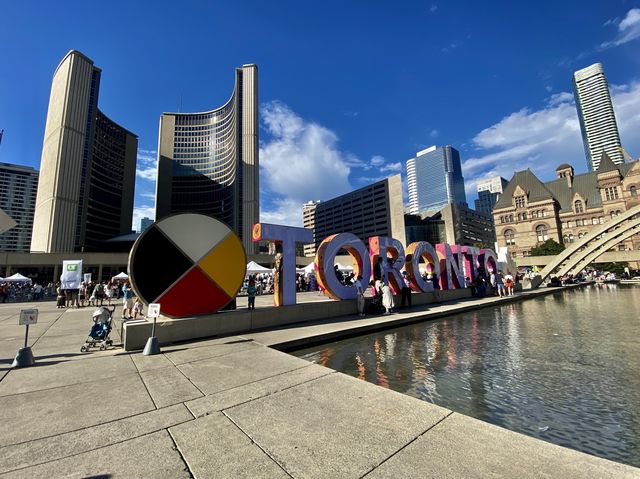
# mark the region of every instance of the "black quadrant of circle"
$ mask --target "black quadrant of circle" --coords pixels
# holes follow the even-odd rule
[[[146,302],[153,302],[189,269],[193,266],[193,262],[162,234],[154,224],[144,235],[137,247],[132,260],[132,272],[137,292]]]

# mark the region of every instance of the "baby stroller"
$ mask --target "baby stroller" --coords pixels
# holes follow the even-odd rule
[[[372,297],[368,307],[367,314],[383,314],[386,310],[382,303],[382,294],[376,294],[372,296]]]
[[[81,348],[81,352],[87,352],[92,347],[98,347],[102,350],[106,350],[108,346],[112,346],[112,341],[109,337],[112,327],[112,317],[115,310],[115,306],[100,306],[94,310],[92,317],[94,323],[89,333],[85,343]]]

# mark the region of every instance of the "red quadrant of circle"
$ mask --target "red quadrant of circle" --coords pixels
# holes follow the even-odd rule
[[[161,313],[171,317],[182,317],[194,315],[200,315],[215,312],[225,305],[231,299],[225,292],[214,284],[198,267],[194,267],[181,279],[155,301],[161,305]]]

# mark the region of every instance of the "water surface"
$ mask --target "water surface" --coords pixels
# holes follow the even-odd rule
[[[594,285],[500,307],[483,309],[473,312],[345,340],[296,352],[295,355],[353,376],[509,429],[598,456],[640,467],[640,286]]]

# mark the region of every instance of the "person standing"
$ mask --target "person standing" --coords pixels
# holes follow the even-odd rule
[[[401,291],[402,296],[401,297],[401,308],[405,308],[405,302],[407,303],[409,308],[412,306],[411,287],[407,271],[403,271],[402,276],[403,283]]]
[[[390,286],[386,283],[384,283],[381,288],[382,292],[382,303],[385,309],[385,314],[393,313],[394,302],[393,295]]]
[[[365,300],[364,299],[364,289],[362,283],[362,276],[358,274],[357,278],[353,284],[356,290],[357,294],[357,307],[360,318],[361,317],[365,316],[364,311]]]
[[[247,288],[248,302],[248,309],[250,310],[254,310],[255,308],[255,298],[257,291],[255,280],[254,276],[250,276]]]
[[[514,294],[513,290],[514,284],[514,280],[512,275],[510,271],[508,271],[504,278],[504,284],[506,289],[506,293],[509,297],[510,296]]]
[[[128,280],[127,279],[122,287],[123,299],[123,304],[122,319],[133,319],[133,307],[134,303],[133,298],[133,292]]]

